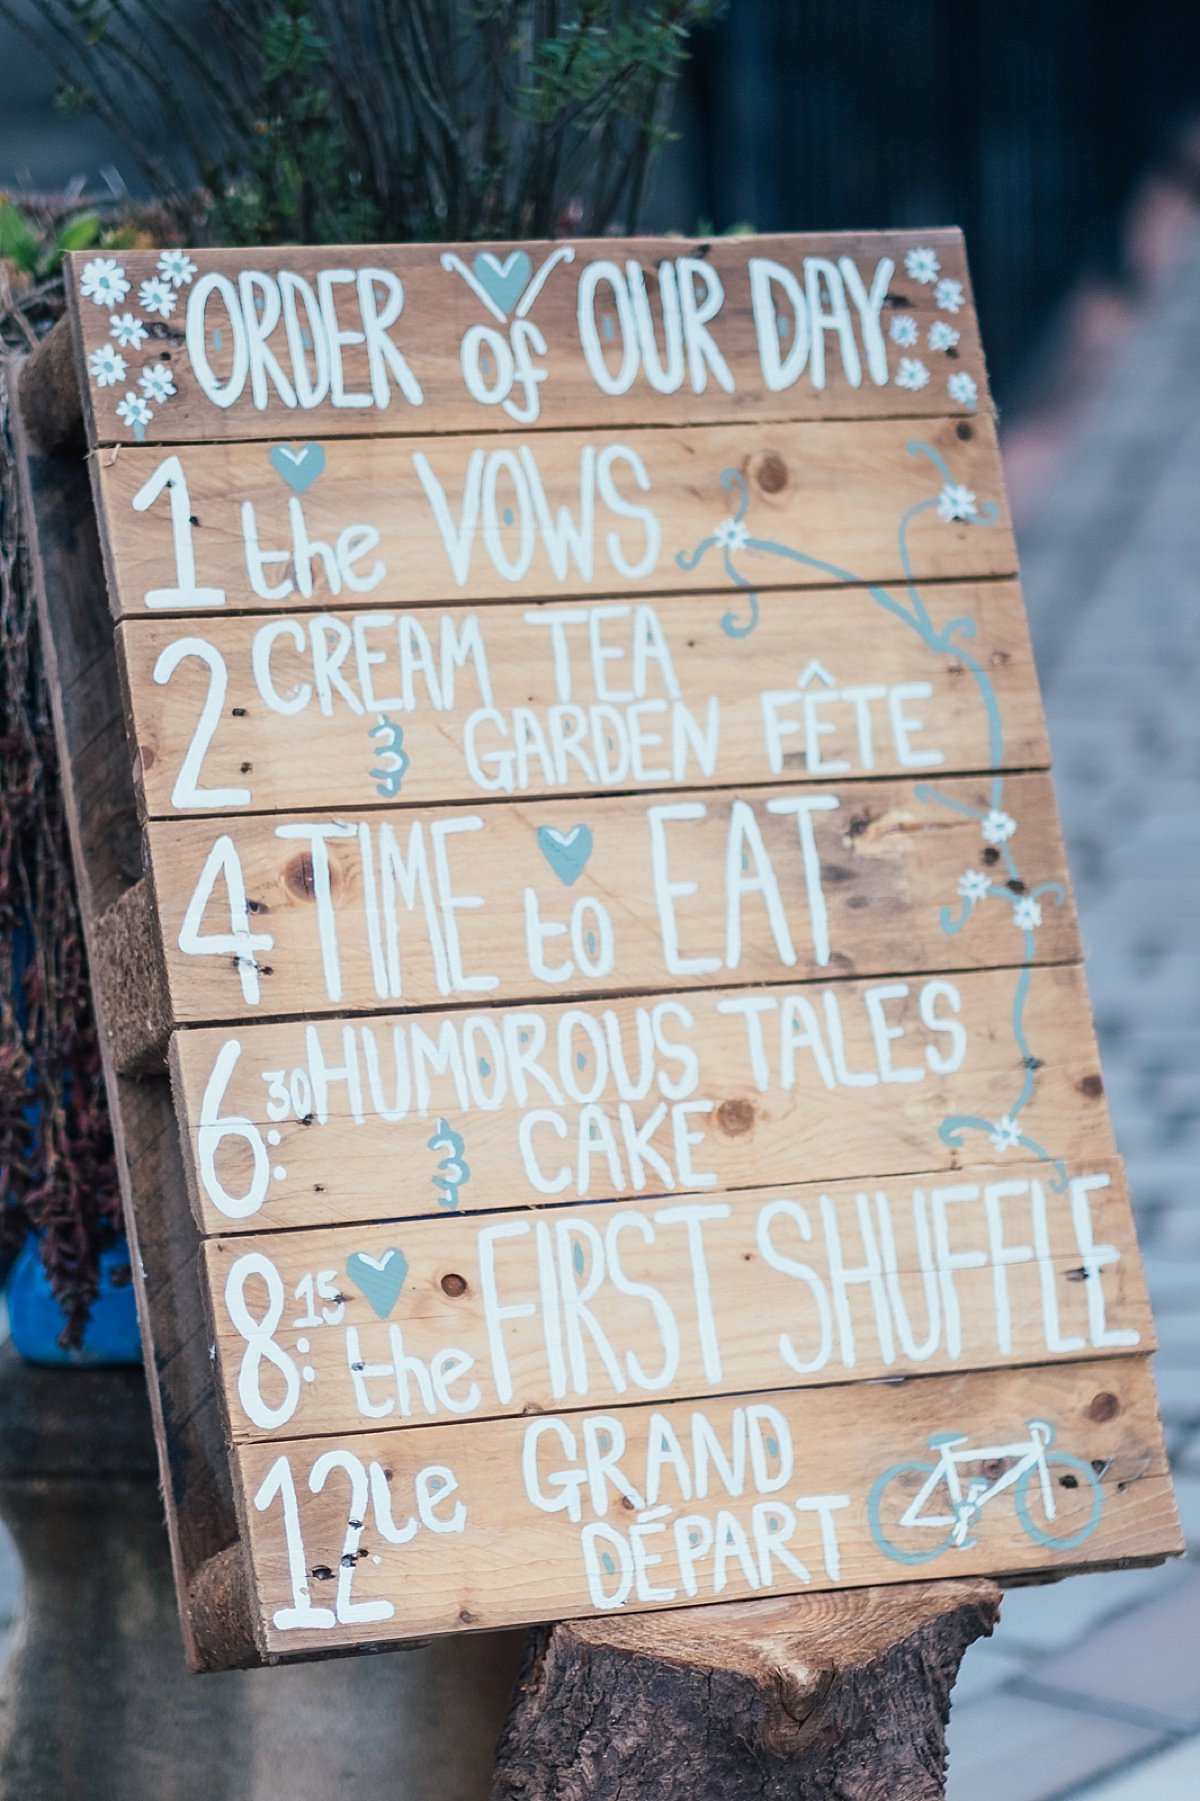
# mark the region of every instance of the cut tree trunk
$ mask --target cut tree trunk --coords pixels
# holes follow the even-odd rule
[[[948,1700],[965,1648],[995,1626],[1001,1593],[990,1581],[960,1581],[862,1589],[622,1618],[566,1622],[533,1633],[511,1714],[500,1743],[493,1801],[726,1801],[933,1801],[944,1796]]]

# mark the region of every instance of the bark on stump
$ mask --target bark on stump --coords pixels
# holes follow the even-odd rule
[[[938,1801],[945,1791],[945,1736],[950,1694],[965,1648],[995,1626],[1001,1593],[987,1581],[959,1581],[857,1590],[614,1619],[567,1622],[533,1634],[512,1712],[500,1743],[493,1801],[772,1801]]]

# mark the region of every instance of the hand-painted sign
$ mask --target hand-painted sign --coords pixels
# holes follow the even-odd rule
[[[797,238],[74,256],[69,274],[73,328],[144,846],[159,1050],[169,1058],[186,1188],[203,1244],[187,1280],[204,1288],[259,1654],[271,1657],[542,1618],[953,1573],[1054,1570],[1165,1555],[1178,1537],[1147,1360],[1153,1333],[1100,1077],[982,359],[957,233]]]

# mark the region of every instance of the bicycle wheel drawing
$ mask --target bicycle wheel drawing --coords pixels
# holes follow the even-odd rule
[[[1070,1549],[1084,1542],[1098,1524],[1103,1505],[1103,1493],[1099,1479],[1089,1464],[1065,1452],[1049,1451],[1045,1460],[1054,1490],[1056,1503],[1063,1506],[1064,1514],[1048,1522],[1042,1503],[1042,1486],[1036,1465],[1031,1465],[1017,1481],[1014,1496],[1016,1511],[1023,1530],[1036,1544],[1059,1549]]]
[[[890,1560],[911,1565],[924,1564],[939,1556],[951,1543],[954,1524],[901,1526],[902,1516],[939,1466],[929,1461],[909,1460],[895,1465],[883,1472],[872,1487],[868,1500],[869,1524],[877,1546]],[[936,1506],[942,1504],[936,1499],[929,1504]],[[947,1507],[948,1497],[943,1497]]]

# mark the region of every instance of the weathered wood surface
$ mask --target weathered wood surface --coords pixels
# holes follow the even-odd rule
[[[708,1606],[702,1613],[675,1612],[559,1623],[532,1633],[510,1717],[500,1741],[492,1801],[541,1801],[567,1793],[579,1801],[618,1801],[631,1794],[655,1801],[824,1801],[933,1801],[944,1793],[948,1699],[965,1649],[995,1626],[1001,1591],[985,1581],[944,1582]]]
[[[405,805],[510,795],[566,795],[697,783],[706,777],[716,785],[982,770],[996,757],[985,710],[955,644],[914,657],[912,629],[860,589],[763,593],[753,647],[734,648],[721,626],[723,603],[696,594],[647,602],[575,602],[535,609],[522,604],[400,613],[363,609],[280,617],[134,617],[119,626],[140,802],[149,816],[356,806],[388,796]],[[969,652],[989,673],[1003,725],[998,768],[1045,767],[1049,756],[1019,587],[1003,582],[943,585],[926,595],[936,633],[959,617],[975,622]],[[387,780],[391,725],[400,725],[407,765],[398,784]],[[716,756],[702,762],[693,739],[705,744],[714,708]],[[454,652],[478,641],[460,669]]]
[[[147,831],[173,1019],[190,1024],[282,1013],[320,1014],[385,1006],[530,999],[779,980],[1003,966],[1026,952],[1025,925],[1037,924],[1035,958],[1052,963],[1078,957],[1078,940],[1050,780],[1036,773],[1008,779],[1005,814],[1018,821],[1021,876],[983,862],[991,780],[946,779],[932,792],[907,783],[685,792],[667,796],[575,799],[449,809],[152,822]],[[240,868],[252,941],[239,947],[230,934],[230,857]],[[990,880],[986,897],[969,909],[956,884],[973,869]]]
[[[924,1377],[692,1403],[490,1421],[236,1447],[266,1649],[319,1649],[323,1642],[368,1643],[432,1631],[477,1629],[606,1611],[625,1600],[640,1607],[948,1577],[1161,1557],[1180,1549],[1179,1529],[1147,1359],[1118,1357],[1101,1363]],[[962,1478],[1010,1485],[973,1506],[959,1544],[947,1524],[902,1524],[941,1454],[929,1441],[944,1432],[981,1454]],[[1055,1517],[1048,1516],[1030,1448],[1042,1443]],[[945,1483],[920,1512],[945,1519]],[[295,1498],[290,1568],[283,1495]]]
[[[156,909],[149,879],[145,876],[106,909],[97,922],[91,972],[93,986],[100,998],[113,1066],[122,1075],[165,1074],[165,1047],[170,1033],[169,994]]]
[[[986,1160],[992,1136],[1027,1085],[1026,1056],[1037,1056],[1036,1081],[1013,1129],[1057,1158],[1085,1164],[1112,1156],[1113,1144],[1083,972],[1070,965],[1038,967],[1028,979],[1021,1042],[1008,1025],[1022,983],[1017,970],[978,972],[903,984],[871,1003],[872,983],[692,993],[682,997],[319,1022],[293,1021],[177,1032],[172,1039],[172,1071],[193,1197],[206,1232],[244,1231],[438,1213],[450,1201],[466,1212],[548,1198],[571,1200],[956,1169]],[[872,1003],[900,1035],[880,1048],[871,1027]]]
[[[193,1622],[187,1602],[188,1583],[205,1562],[237,1541],[230,1473],[207,1352],[207,1333],[196,1263],[197,1232],[186,1199],[178,1129],[166,1076],[140,1082],[119,1076],[113,1062],[105,995],[97,994],[100,1052],[111,1106],[115,1150],[159,1456],[185,1651],[194,1668],[209,1663],[209,1648]],[[100,919],[133,887],[141,873],[140,842],[122,723],[111,619],[103,601],[103,580],[83,463],[34,455],[14,417],[28,542],[84,933],[93,966],[101,964]],[[3,371],[12,391],[17,384],[11,362]]]
[[[73,261],[68,286],[146,862],[113,888],[114,1047],[148,1068],[169,1017],[172,1078],[209,1313],[177,1293],[189,1253],[147,1271],[146,1307],[178,1310],[157,1354],[160,1381],[207,1437],[221,1397],[248,1588],[228,1533],[188,1558],[186,1588],[220,1659],[242,1657],[248,1610],[264,1659],[582,1613],[918,1578],[1154,1560],[1179,1546],[1146,1356],[1153,1337],[1097,1061],[990,410],[957,233],[876,238],[540,247],[136,254]],[[138,1160],[139,1181],[178,1202],[177,1140],[165,1126]],[[110,666],[99,695],[73,684],[108,757],[121,721]],[[922,1483],[943,1472],[943,1525],[919,1524]]]
[[[977,1169],[901,1183],[850,1183],[674,1197],[667,1202],[604,1204],[210,1240],[204,1247],[220,1381],[235,1438],[280,1438],[621,1403],[844,1381],[1150,1351],[1154,1337],[1122,1170],[1114,1164],[1071,1172],[1069,1194],[1054,1193],[1041,1166]],[[262,1319],[276,1316],[277,1371],[256,1373]]]
[[[163,283],[159,251],[115,251],[99,284],[93,252],[68,257],[68,296],[76,322],[92,443],[131,442],[137,425],[116,411],[126,391],[147,393],[141,377],[149,366],[168,369],[174,393],[149,393],[143,435],[150,442],[502,429],[510,423],[636,425],[655,420],[692,424],[719,418],[914,416],[990,404],[961,235],[953,230],[703,240],[621,239],[551,243],[190,252]],[[761,335],[753,316],[750,261],[781,263],[788,274],[763,298]],[[113,318],[137,321],[136,343],[112,328]],[[911,274],[905,256],[918,249],[933,255]],[[121,368],[93,366],[98,351]],[[956,396],[958,375],[972,385]]]
[[[1014,575],[1017,567],[992,419],[941,418],[921,423],[886,419],[640,430],[624,439],[600,431],[335,441],[303,453],[323,459],[299,495],[271,459],[278,445],[201,443],[171,454],[150,445],[104,448],[91,456],[112,604],[121,617],[166,609],[209,616],[216,610],[278,611],[337,602],[386,608],[432,602],[617,596],[623,598],[717,589],[733,621],[744,622],[749,602],[730,574],[731,564],[749,588],[827,587],[832,582],[904,584],[906,547],[912,574],[921,581]],[[969,495],[970,517],[945,517],[938,500],[948,485]],[[176,542],[195,566],[182,581]],[[718,528],[735,539],[727,555],[714,536]]]

